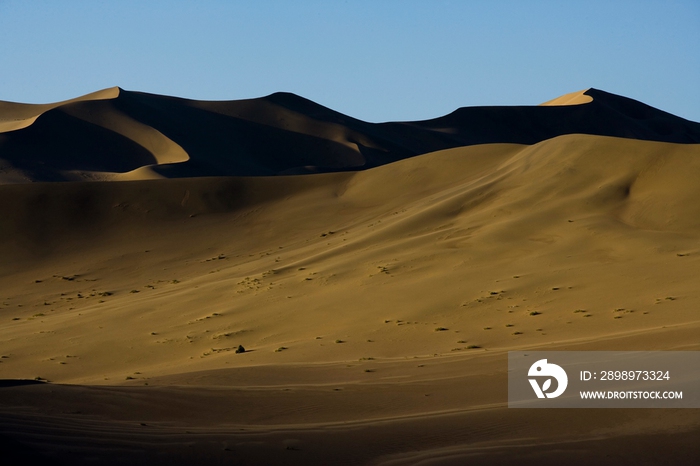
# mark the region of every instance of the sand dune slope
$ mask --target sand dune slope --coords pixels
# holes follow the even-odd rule
[[[98,100],[114,99],[119,95],[120,89],[115,87],[102,90],[76,98],[60,102],[49,104],[25,104],[12,102],[0,101],[0,133],[15,131],[24,128],[33,124],[40,115],[52,109],[76,102]]]
[[[560,464],[573,458],[604,464],[654,464],[662,460],[691,465],[700,455],[695,442],[700,423],[692,410],[578,410],[576,424],[558,410],[523,411],[506,409],[506,352],[513,349],[660,350],[699,350],[700,205],[700,146],[572,133],[530,145],[499,143],[447,149],[362,171],[297,176],[190,178],[101,183],[32,183],[0,186],[0,281],[0,343],[2,379],[48,379],[53,383],[1,386],[0,422],[14,451],[21,453],[25,445],[50,459],[76,463],[88,457],[105,464],[200,461],[241,464]],[[196,158],[185,142],[161,127],[158,132],[183,148],[193,162]],[[249,350],[237,355],[238,344]]]
[[[593,89],[555,100],[556,105],[524,107],[467,107],[436,119],[415,122],[369,123],[342,114],[293,94],[279,93],[257,99],[217,102],[196,101],[129,91],[114,88],[67,102],[42,106],[0,103],[0,182],[106,180],[208,176],[256,176],[362,170],[438,150],[487,143],[533,144],[565,134],[588,134],[677,143],[700,143],[700,124],[679,118],[631,99]]]
[[[580,91],[566,94],[559,97],[540,104],[542,106],[555,106],[574,105],[578,105],[588,103],[594,99],[590,95],[586,95],[589,90],[584,90]]]

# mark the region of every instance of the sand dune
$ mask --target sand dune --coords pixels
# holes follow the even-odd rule
[[[566,134],[587,134],[679,143],[700,143],[700,124],[684,120],[636,101],[594,89],[556,99],[557,105],[522,107],[475,107],[461,108],[446,116],[426,121],[373,124],[354,119],[293,94],[277,93],[263,98],[228,102],[202,102],[128,91],[113,88],[63,103],[40,106],[0,103],[0,120],[14,126],[0,127],[0,182],[34,181],[120,180],[145,177],[250,176],[309,173],[367,169],[433,151],[486,143],[509,143],[532,144]],[[563,105],[572,101],[578,103],[584,105]]]
[[[316,152],[332,161],[352,152],[348,128],[372,127],[289,94],[234,103],[188,102],[182,114],[174,110],[183,100],[123,92],[116,99],[72,104],[48,118],[43,130],[89,125],[89,138],[108,131],[117,147],[140,146],[127,160],[116,151],[99,162],[134,180],[117,182],[21,183],[0,185],[0,278],[3,284],[0,305],[1,440],[10,458],[33,455],[68,464],[186,464],[575,464],[595,461],[600,464],[694,464],[700,457],[697,445],[700,423],[693,410],[575,410],[576,422],[560,410],[509,410],[506,406],[507,351],[516,349],[611,350],[698,350],[700,236],[700,145],[591,134],[560,134],[529,144],[502,141],[427,152],[365,170],[285,176],[181,177],[187,167],[222,156],[205,152],[221,146],[185,134],[174,137],[180,122],[154,123],[165,115],[208,115],[201,129],[215,138],[219,115],[276,136],[282,128],[293,142],[314,138],[336,144],[337,153]],[[588,108],[616,132],[653,134],[665,121],[668,135],[692,135],[694,124],[596,91],[586,91],[594,100],[578,105],[511,109],[514,120],[535,108],[569,111]],[[411,145],[398,137],[401,128],[414,127],[423,142],[452,128],[481,114],[498,114],[499,108],[465,109],[432,122],[378,124],[371,140]],[[93,160],[64,154],[61,174],[79,172]],[[545,120],[526,122],[534,133],[548,125]],[[597,125],[581,114],[580,127]]]
[[[555,106],[578,105],[588,103],[592,101],[593,97],[587,94],[587,90],[569,93],[559,97],[540,104],[542,106]]]
[[[25,128],[33,124],[40,115],[50,110],[76,102],[112,99],[116,98],[119,94],[120,89],[115,87],[102,90],[76,98],[51,104],[26,104],[11,102],[0,101],[0,133],[14,131]]]

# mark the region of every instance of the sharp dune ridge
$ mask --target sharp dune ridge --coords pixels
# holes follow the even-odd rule
[[[684,120],[636,101],[592,88],[541,106],[523,107],[466,107],[439,118],[417,122],[369,123],[342,114],[291,93],[276,93],[263,98],[233,101],[195,101],[112,88],[62,103],[45,105],[0,104],[0,145],[0,182],[42,181],[118,180],[199,176],[263,176],[367,169],[434,151],[487,143],[509,143],[532,144],[564,134],[586,134],[678,143],[700,143],[700,124]],[[571,99],[579,105],[566,105]]]
[[[697,464],[700,422],[693,410],[575,410],[576,422],[564,411],[507,409],[507,353],[511,350],[699,350],[700,198],[700,143],[698,125],[629,99],[589,88],[534,107],[471,107],[431,121],[372,124],[352,118],[285,92],[245,101],[202,102],[114,89],[47,107],[0,106],[3,118],[22,117],[27,125],[0,134],[4,182],[0,187],[0,439],[9,460],[45,459],[60,464],[361,464],[384,465],[433,464]]]
[[[39,116],[48,111],[71,103],[84,101],[112,99],[118,97],[120,90],[117,86],[98,91],[76,98],[50,104],[26,104],[11,102],[0,101],[0,133],[19,130],[33,124]]]

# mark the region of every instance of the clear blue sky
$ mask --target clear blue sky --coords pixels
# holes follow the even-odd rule
[[[700,122],[700,0],[514,1],[486,0],[364,1],[320,0],[196,1],[0,0],[0,100],[38,103],[58,101],[116,85],[126,89],[198,99],[223,100],[258,97],[277,91],[293,92],[344,113],[370,121],[409,120],[437,117],[465,105],[534,105],[569,92],[592,87],[631,97],[688,119]]]

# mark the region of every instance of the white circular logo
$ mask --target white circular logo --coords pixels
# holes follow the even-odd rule
[[[555,398],[561,395],[566,389],[568,382],[568,378],[566,372],[559,365],[548,363],[546,359],[542,359],[535,362],[530,368],[528,372],[529,377],[545,378],[541,386],[537,379],[528,379],[538,398]],[[548,392],[551,387],[553,377],[557,382],[556,391]]]

